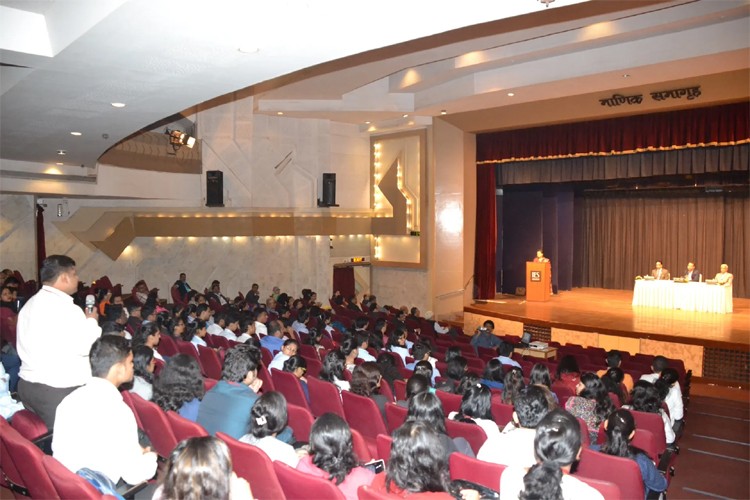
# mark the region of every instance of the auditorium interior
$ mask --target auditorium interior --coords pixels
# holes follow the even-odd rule
[[[263,297],[276,286],[292,294],[310,288],[324,301],[335,293],[338,278],[392,306],[406,305],[470,333],[490,318],[501,335],[557,344],[681,359],[693,379],[678,465],[668,493],[675,498],[746,498],[750,493],[750,25],[749,0],[557,0],[385,2],[354,8],[350,2],[291,2],[102,0],[0,0],[0,266],[36,280],[40,255],[65,254],[76,260],[78,274],[87,285],[103,276],[127,290],[143,279],[165,299],[181,271],[200,290],[220,279],[222,291],[232,297],[258,283]],[[634,288],[659,260],[677,278],[692,261],[710,283],[725,262],[735,278],[720,312],[634,306]],[[540,248],[551,261],[550,294],[543,303],[526,300],[527,267]]]

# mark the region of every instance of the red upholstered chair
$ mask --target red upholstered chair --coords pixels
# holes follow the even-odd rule
[[[370,486],[364,485],[358,488],[357,492],[358,496],[358,500],[392,500],[396,499],[403,498],[397,495],[384,493],[373,490]]]
[[[512,420],[513,406],[493,399],[491,403],[491,409],[493,420],[499,425],[497,426],[503,427]]]
[[[33,441],[41,437],[49,432],[48,428],[42,419],[36,414],[26,409],[22,409],[14,414],[10,424],[13,428],[17,430],[21,436],[30,441]]]
[[[207,334],[205,338],[207,344],[213,347],[223,348],[223,349],[227,350],[231,347],[229,339],[220,335]]]
[[[581,477],[615,483],[620,489],[622,499],[640,499],[645,497],[643,482],[639,467],[635,461],[631,459],[613,456],[583,448],[575,475]]]
[[[217,380],[221,379],[222,367],[221,359],[216,351],[208,347],[198,345],[198,353],[201,365],[204,371],[206,377]]]
[[[599,491],[606,500],[618,500],[622,499],[621,491],[619,486],[613,482],[589,478],[580,476],[577,478]]]
[[[317,358],[310,357],[303,355],[302,356],[305,360],[307,364],[307,374],[308,378],[313,377],[318,378],[319,374],[322,369],[322,362]]]
[[[98,500],[103,498],[112,499],[116,497],[108,495],[104,496],[90,483],[85,479],[69,470],[57,460],[51,456],[45,455],[42,459],[43,465],[57,493],[57,497],[64,499]]]
[[[155,365],[154,370],[154,376],[158,376],[161,371],[164,367],[166,363],[162,360],[154,358]]]
[[[44,453],[30,441],[26,439],[17,431],[4,422],[0,428],[0,438],[2,442],[3,460],[3,470],[5,470],[5,461],[11,460],[13,473],[18,473],[17,477],[8,477],[14,485],[25,487],[28,491],[28,495],[33,498],[57,498],[57,492],[44,467],[43,460]]]
[[[274,355],[270,350],[265,347],[261,347],[261,356],[262,362],[264,366],[268,367],[272,361],[274,357]]]
[[[174,339],[179,353],[184,354],[193,358],[197,361],[199,365],[204,376],[206,376],[205,370],[203,369],[199,355],[199,354],[196,348],[191,342],[187,342],[182,340]]]
[[[299,406],[294,404],[287,404],[288,420],[288,425],[293,429],[295,438],[299,441],[304,442],[309,442],[310,430],[314,422],[314,417],[308,408]]]
[[[159,353],[163,356],[170,357],[175,355],[180,352],[175,339],[169,335],[165,334],[160,336],[160,340],[158,348]]]
[[[138,428],[144,430],[143,424],[140,419],[140,417],[135,407],[131,391],[124,390],[120,392],[123,400],[126,404],[130,408],[134,415]]]
[[[144,430],[158,455],[167,458],[178,443],[173,431],[165,412],[158,406],[154,403],[145,400],[136,394],[131,394],[133,402],[140,419],[144,426]]]
[[[219,380],[211,378],[204,378],[204,388],[205,392],[209,391],[217,384]]]
[[[302,356],[306,358],[311,358],[320,360],[317,349],[313,346],[302,342],[299,346],[298,353]]]
[[[371,453],[375,454],[375,441],[378,434],[388,434],[388,431],[379,409],[375,401],[367,397],[357,395],[348,391],[342,391],[341,395],[346,420],[349,424],[351,428],[358,430],[363,436],[368,443]]]
[[[406,421],[408,413],[408,409],[393,403],[386,403],[385,407],[387,424],[388,430],[391,434]]]
[[[396,400],[401,401],[406,401],[406,380],[394,380],[394,389]]]
[[[461,395],[455,394],[440,390],[436,390],[435,394],[442,403],[444,412],[446,416],[451,412],[458,412],[460,408],[462,397]]]
[[[451,480],[462,479],[483,485],[495,491],[499,490],[500,478],[502,473],[506,466],[482,461],[459,453],[451,453],[449,460],[449,467]]]
[[[391,436],[381,434],[376,437],[377,458],[381,459],[387,464],[389,460],[391,447],[392,445],[392,440]]]
[[[195,437],[204,437],[208,436],[207,431],[200,425],[187,419],[172,411],[168,411],[166,415],[177,442],[180,442],[187,439]]]
[[[446,430],[448,434],[451,438],[463,437],[468,441],[475,455],[478,453],[481,447],[487,439],[486,434],[482,428],[476,424],[460,422],[446,418],[445,420]]]
[[[395,401],[393,394],[393,392],[390,386],[387,381],[383,380],[382,381],[378,392],[382,395],[386,397],[388,402],[392,402]]]
[[[288,404],[292,404],[309,410],[309,406],[299,380],[292,372],[285,372],[281,370],[273,369],[271,374],[275,390],[283,394]]]
[[[652,433],[656,442],[659,447],[657,451],[658,455],[664,453],[667,444],[664,429],[664,422],[660,414],[654,413],[649,413],[631,410],[631,413],[634,418],[636,429],[640,429],[648,431]]]
[[[7,431],[18,434],[18,432],[12,429],[10,425],[4,418],[0,417],[0,471],[3,471],[0,475],[0,485],[9,488],[20,495],[27,496],[28,493],[24,486],[24,481],[9,452],[2,438],[2,434]]]
[[[636,429],[635,434],[631,442],[631,445],[644,451],[649,457],[653,461],[658,465],[659,463],[660,456],[663,451],[658,440],[651,431],[643,429]]]
[[[284,498],[284,493],[275,473],[272,462],[265,452],[254,446],[243,443],[221,432],[217,432],[216,436],[227,444],[232,457],[233,467],[236,474],[248,481],[251,486],[253,497],[258,500],[275,500]]]
[[[173,285],[170,289],[170,294],[174,304],[177,309],[187,306],[187,300],[183,299],[180,293],[177,285]]]
[[[262,393],[270,392],[275,390],[275,385],[267,368],[265,364],[261,364],[258,368],[257,375],[263,382],[261,390]]]
[[[330,412],[345,418],[343,406],[338,388],[332,383],[318,379],[314,377],[308,377],[308,388],[310,396],[310,408],[314,416],[318,417],[325,413]]]
[[[331,482],[323,478],[315,476],[296,470],[281,462],[277,461],[272,464],[287,500],[306,500],[311,498],[337,500],[344,500],[345,498],[343,494],[339,488]]]
[[[351,429],[352,437],[352,441],[353,449],[356,455],[360,462],[367,463],[373,459],[373,454],[370,450],[366,441],[360,432],[355,429]]]

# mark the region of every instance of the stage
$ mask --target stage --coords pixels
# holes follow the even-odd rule
[[[496,332],[519,335],[526,329],[533,332],[535,338],[607,348],[616,348],[634,353],[662,354],[683,359],[687,369],[691,369],[696,376],[744,385],[748,383],[748,358],[750,354],[750,299],[733,298],[734,312],[727,314],[684,311],[632,306],[633,291],[579,288],[553,295],[548,302],[526,302],[524,297],[500,294],[493,300],[478,302],[464,308],[464,328],[469,333],[485,319],[492,319],[496,325]]]

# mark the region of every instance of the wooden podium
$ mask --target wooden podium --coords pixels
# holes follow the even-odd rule
[[[551,267],[549,262],[540,263],[532,262],[526,262],[526,300],[530,302],[535,301],[549,301],[551,294]]]

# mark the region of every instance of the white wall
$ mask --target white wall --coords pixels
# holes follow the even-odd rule
[[[35,225],[36,227],[34,197],[30,195],[15,195],[1,194],[0,199],[0,269],[8,268],[20,271],[25,280],[36,279],[36,250]]]

